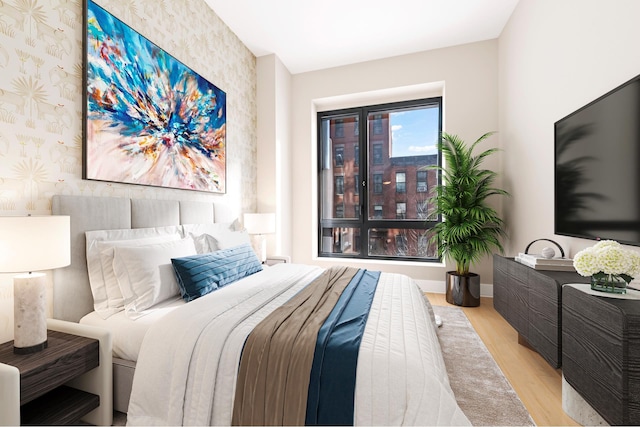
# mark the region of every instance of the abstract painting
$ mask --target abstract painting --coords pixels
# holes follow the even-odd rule
[[[92,1],[87,0],[85,19],[85,59],[86,99],[85,106],[83,179],[107,181],[224,193],[226,181],[226,94],[221,90]]]

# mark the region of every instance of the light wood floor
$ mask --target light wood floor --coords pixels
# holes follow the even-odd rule
[[[516,392],[538,426],[572,426],[579,425],[562,411],[561,371],[553,368],[535,351],[518,344],[517,333],[493,308],[493,302],[491,298],[482,298],[480,307],[463,307],[464,312],[500,368]],[[426,293],[428,298],[432,305],[448,305],[444,294]]]

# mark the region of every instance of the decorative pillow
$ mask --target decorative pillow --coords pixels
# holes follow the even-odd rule
[[[205,295],[217,289],[262,270],[262,266],[249,243],[235,247],[204,254],[171,259],[183,300],[188,302]]]
[[[111,279],[107,283],[103,269],[103,260],[101,256],[101,251],[106,250],[106,242],[115,242],[126,241],[131,245],[135,245],[134,241],[142,239],[142,244],[159,243],[164,241],[177,240],[181,238],[180,234],[181,230],[179,226],[130,229],[102,230],[89,231],[85,233],[86,239],[86,250],[87,266],[91,289],[94,300],[94,309],[101,317],[105,319],[117,312],[122,310],[122,296],[117,282],[109,272],[105,273]],[[110,271],[111,261],[108,261]]]
[[[179,294],[179,290],[171,262],[171,258],[182,257],[197,254],[192,238],[186,238],[181,240],[142,246],[117,246],[113,248],[114,254],[113,268],[124,299],[125,313],[129,318],[136,319],[146,314],[146,310],[163,301]]]

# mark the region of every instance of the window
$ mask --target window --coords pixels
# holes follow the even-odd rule
[[[338,176],[336,177],[335,178],[335,193],[338,195],[343,195],[344,193],[344,176]]]
[[[396,192],[399,193],[406,193],[406,176],[405,172],[396,172]]]
[[[340,167],[344,166],[344,146],[336,146],[335,149],[335,163],[336,167]]]
[[[396,205],[396,219],[405,219],[406,217],[406,202],[397,202]]]
[[[438,261],[436,247],[423,238],[425,230],[436,225],[440,218],[428,216],[429,183],[438,183],[440,178],[436,169],[429,167],[440,164],[441,155],[436,149],[442,122],[442,99],[438,97],[404,102],[321,112],[318,113],[318,237],[318,255],[324,257],[338,257]],[[339,139],[336,134],[342,125],[344,139]],[[358,124],[362,127],[362,132],[356,131]],[[354,125],[353,136],[350,128]]]
[[[373,164],[383,164],[382,144],[373,144]]]
[[[381,114],[377,114],[373,116],[373,134],[375,135],[379,135],[383,133],[383,129],[382,116]]]
[[[335,125],[336,126],[335,131],[335,137],[338,138],[343,138],[344,136],[344,120],[342,119],[337,119]]]
[[[383,175],[381,174],[374,174],[373,177],[374,190],[373,191],[374,194],[382,194],[383,192]]]
[[[428,191],[427,178],[427,171],[423,171],[419,170],[416,175],[417,189],[416,191],[419,192],[423,193]]]

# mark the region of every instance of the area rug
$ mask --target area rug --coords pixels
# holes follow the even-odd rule
[[[456,307],[433,306],[434,312],[442,318],[443,324],[437,331],[451,385],[459,405],[474,426],[531,426],[535,425],[528,412],[461,309]]]

